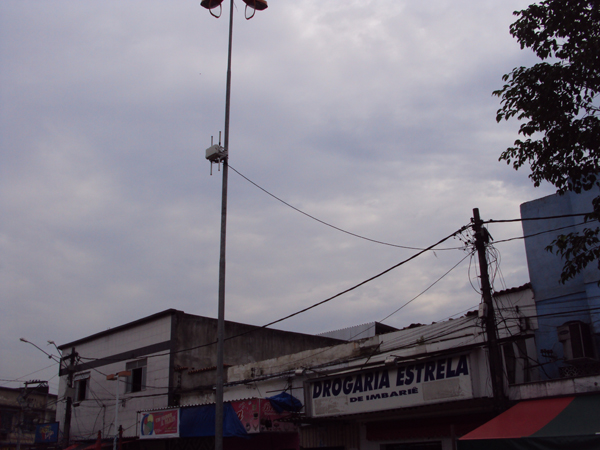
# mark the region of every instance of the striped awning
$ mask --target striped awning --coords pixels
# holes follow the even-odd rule
[[[471,432],[462,437],[459,441],[459,450],[544,450],[573,449],[583,450],[600,448],[600,395],[588,395],[523,401]]]

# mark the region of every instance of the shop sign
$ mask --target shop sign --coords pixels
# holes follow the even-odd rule
[[[59,422],[52,422],[54,423],[39,424],[36,426],[35,439],[35,444],[47,444],[54,443],[58,442],[59,430]]]
[[[362,413],[472,398],[472,390],[471,373],[468,355],[432,359],[394,367],[385,367],[370,371],[349,373],[308,382],[306,392],[309,415],[315,417]]]
[[[268,432],[294,432],[298,430],[293,423],[284,420],[292,415],[288,412],[279,413],[274,410],[269,399],[253,399],[238,401],[232,401],[231,405],[236,412],[239,419],[248,434],[252,434]]]
[[[149,439],[164,438],[179,437],[179,409],[172,409],[170,410],[165,410],[142,413],[142,418],[140,422],[139,433],[140,439]]]

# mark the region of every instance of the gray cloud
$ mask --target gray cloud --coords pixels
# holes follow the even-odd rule
[[[0,193],[3,220],[0,229],[2,305],[1,336],[2,380],[19,378],[47,366],[40,351],[17,341],[22,336],[43,346],[49,338],[61,344],[170,307],[201,315],[216,316],[221,178],[215,167],[211,178],[203,153],[223,127],[228,20],[215,20],[195,2],[129,1],[5,1],[0,3],[0,123],[2,159]],[[358,2],[272,1],[268,10],[245,22],[240,1],[235,12],[230,151],[232,166],[270,192],[315,217],[356,234],[399,245],[423,248],[469,223],[473,207],[480,207],[483,219],[517,218],[520,203],[552,192],[547,186],[534,191],[526,176],[497,161],[500,152],[515,140],[517,124],[495,124],[498,101],[490,93],[501,86],[501,76],[516,66],[534,61],[507,33],[513,10],[527,7],[527,1],[414,2],[378,0]],[[340,292],[402,261],[416,251],[375,244],[335,231],[279,203],[236,174],[230,173],[227,292],[227,319],[261,325],[270,322]],[[382,319],[421,292],[466,255],[460,250],[432,252],[326,305],[277,325],[281,329],[314,333]],[[480,298],[470,285],[468,259],[435,286],[385,322],[397,327],[440,320],[478,304]],[[513,287],[529,280],[521,241],[497,245],[503,256],[495,288]],[[490,226],[496,240],[521,235],[519,224]],[[56,377],[53,366],[33,377]],[[451,240],[442,247],[460,247],[459,240]]]

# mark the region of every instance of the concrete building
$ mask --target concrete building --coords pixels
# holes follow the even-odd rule
[[[459,449],[465,450],[514,449],[600,449],[598,426],[600,422],[600,367],[598,350],[600,342],[600,290],[598,284],[600,277],[597,262],[593,262],[574,278],[564,283],[560,281],[564,260],[546,249],[558,235],[598,227],[597,223],[585,224],[582,215],[592,210],[592,199],[600,195],[600,190],[596,188],[587,192],[547,196],[521,205],[528,268],[537,311],[538,328],[535,333],[538,353],[533,363],[539,368],[539,381],[517,384],[509,388],[509,398],[518,403],[481,427],[461,438]]]
[[[375,323],[340,330],[318,337],[231,323],[226,324],[225,450],[442,450],[508,448],[514,444],[511,425],[527,423],[535,417],[544,431],[531,442],[535,449],[555,440],[576,441],[564,434],[578,425],[587,432],[600,422],[600,378],[598,369],[600,274],[593,266],[565,285],[558,283],[562,261],[544,249],[555,236],[579,223],[572,214],[587,211],[592,194],[551,196],[522,205],[523,226],[531,283],[493,294],[502,372],[500,395],[494,396],[482,309],[457,319],[429,325],[414,324],[400,331]],[[170,310],[61,346],[66,359],[73,354],[74,366],[61,369],[60,399],[67,395],[74,399],[72,434],[75,439],[93,439],[98,429],[106,436],[114,434],[114,392],[119,389],[118,417],[127,437],[139,437],[136,447],[151,450],[211,449],[214,426],[214,397],[216,320]],[[571,419],[556,433],[548,423],[548,418],[562,415]],[[595,431],[578,442],[597,448],[600,443]],[[107,375],[128,371],[122,382],[107,381]],[[68,375],[72,375],[74,388],[66,389]]]
[[[28,383],[22,388],[13,389],[13,388],[0,387],[0,450],[29,449],[35,445],[36,429],[43,425],[55,422],[57,396],[49,393],[48,386],[45,382]],[[52,437],[48,435],[48,442],[56,442]]]
[[[189,314],[174,309],[170,309],[60,346],[64,361],[60,370],[59,399],[72,398],[70,428],[71,441],[87,441],[96,439],[99,430],[104,438],[114,436],[116,415],[115,404],[118,389],[118,425],[122,426],[124,438],[137,436],[138,411],[177,406],[183,402],[187,404],[213,397],[215,380],[217,320]],[[281,331],[232,322],[225,322],[225,366],[237,365],[330,345],[340,342],[334,339]],[[67,402],[60,402],[57,413],[63,434],[67,415]],[[72,376],[72,387],[67,387]]]
[[[579,275],[563,284],[559,281],[564,262],[560,256],[551,253],[545,249],[558,235],[583,230],[583,217],[572,215],[590,212],[592,199],[600,194],[600,190],[595,189],[581,194],[570,192],[563,195],[552,195],[522,204],[521,213],[529,274],[536,301],[540,325],[536,335],[538,346],[538,360],[543,363],[541,374],[545,379],[553,379],[600,374],[600,365],[598,361],[598,350],[600,346],[600,272],[596,263],[591,263]],[[590,224],[594,229],[598,224]]]
[[[242,429],[247,431],[246,439],[226,438],[224,444],[226,450],[250,449],[277,450],[291,449],[366,450],[420,449],[447,450],[455,448],[456,438],[480,426],[497,414],[498,402],[492,396],[485,335],[477,311],[458,319],[429,325],[415,324],[405,329],[267,359],[228,367],[224,398],[237,414]],[[508,393],[511,386],[536,379],[537,367],[529,363],[536,355],[534,336],[537,325],[532,292],[528,285],[495,295],[501,317],[499,339],[508,376],[504,378],[504,392]],[[283,393],[299,400],[303,406],[299,411],[289,412],[272,419],[260,420],[260,400]],[[151,438],[153,450],[176,450],[182,445],[175,439],[161,439],[160,432],[148,437],[140,430],[141,438]],[[185,435],[189,445],[202,448],[202,437],[194,439],[187,429],[179,438]],[[257,405],[255,414],[246,414],[239,404]],[[146,418],[163,412],[146,410],[140,414]],[[208,408],[211,402],[207,397],[204,408]],[[186,408],[182,406],[179,413],[187,414]],[[186,427],[183,417],[180,426]],[[297,428],[283,427],[292,424]]]

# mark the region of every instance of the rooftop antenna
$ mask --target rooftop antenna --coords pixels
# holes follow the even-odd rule
[[[220,171],[221,164],[227,157],[227,152],[224,147],[221,146],[221,132],[219,132],[219,144],[213,144],[213,136],[211,136],[211,146],[206,149],[206,159],[211,163],[210,170],[210,174],[212,177],[212,167],[214,163],[218,164],[218,171]]]

